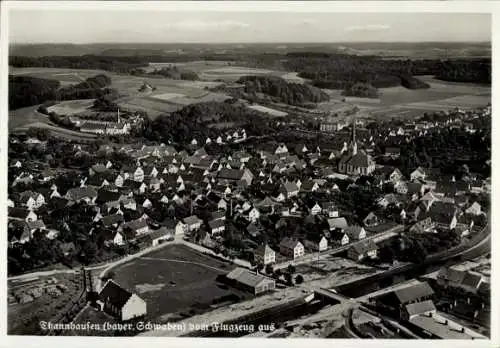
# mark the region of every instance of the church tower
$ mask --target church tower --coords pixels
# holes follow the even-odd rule
[[[351,145],[351,150],[352,156],[356,155],[357,154],[357,150],[356,133],[356,113],[353,117],[352,126],[352,137],[350,147]]]
[[[120,124],[121,123],[120,118],[119,109],[117,109],[117,123]]]

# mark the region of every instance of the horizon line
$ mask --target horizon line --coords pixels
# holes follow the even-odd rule
[[[435,44],[458,43],[473,43],[477,44],[482,43],[487,43],[492,44],[492,40],[464,41],[455,40],[437,41],[322,41],[312,42],[298,41],[294,42],[280,41],[265,41],[261,42],[249,41],[248,42],[244,41],[212,42],[201,42],[197,41],[189,42],[185,41],[175,42],[119,42],[115,41],[95,42],[84,42],[80,43],[68,42],[9,42],[8,45],[72,45],[76,46],[81,45],[119,44],[132,45],[170,44],[202,44],[207,45],[230,44],[238,45],[239,44],[343,44],[350,43],[361,44],[365,43],[392,44],[415,44],[426,43]]]

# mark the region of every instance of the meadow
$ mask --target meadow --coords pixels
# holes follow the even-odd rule
[[[457,108],[466,109],[470,109],[483,106],[491,102],[491,87],[482,85],[441,81],[435,79],[431,76],[419,76],[418,78],[430,85],[430,89],[410,90],[403,87],[395,87],[379,89],[380,97],[375,99],[350,97],[346,98],[342,96],[340,90],[324,90],[330,95],[331,99],[329,102],[319,104],[317,109],[324,112],[332,111],[333,112],[347,103],[357,106],[363,114],[376,118],[403,118],[410,119],[422,116],[424,112],[430,113],[440,111],[444,111]]]
[[[248,108],[265,113],[269,114],[270,116],[277,117],[283,117],[288,115],[287,113],[260,105],[256,104],[248,106]]]
[[[177,313],[191,314],[202,309],[208,309],[216,300],[236,293],[234,290],[216,282],[216,277],[231,271],[234,266],[194,251],[183,245],[171,245],[128,262],[113,269],[115,281],[131,291],[135,292],[147,302],[148,318],[154,320]]]
[[[116,88],[121,96],[116,102],[120,106],[131,111],[145,111],[153,119],[161,114],[173,112],[189,104],[212,101],[223,101],[230,97],[222,93],[214,93],[207,90],[224,82],[233,82],[245,75],[271,74],[277,76],[281,76],[289,81],[301,82],[296,73],[284,72],[235,66],[225,61],[194,61],[174,64],[197,73],[203,81],[174,80],[158,77],[142,77],[120,74],[97,70],[40,68],[11,68],[10,73],[60,80],[62,84],[76,83],[88,77],[103,73],[111,77],[112,81],[111,88]],[[409,118],[418,117],[424,113],[457,108],[473,108],[484,105],[491,101],[491,90],[489,86],[441,81],[429,76],[417,77],[430,85],[430,89],[410,90],[403,87],[380,88],[380,97],[375,99],[343,97],[340,90],[324,90],[331,96],[331,101],[319,104],[316,110],[324,112],[334,111],[344,100],[359,107],[364,114],[378,118],[396,117]],[[51,108],[55,111],[58,110],[66,114],[74,114],[80,112],[87,105],[85,101],[63,102]],[[138,92],[144,82],[154,87],[154,91]],[[171,63],[150,63],[150,68],[157,68]],[[271,115],[279,115],[275,110],[264,110]],[[11,120],[12,124],[17,124],[18,120]]]
[[[67,115],[69,116],[81,113],[85,111],[93,105],[95,99],[81,99],[79,100],[63,101],[48,108],[48,112],[54,112],[59,115]]]

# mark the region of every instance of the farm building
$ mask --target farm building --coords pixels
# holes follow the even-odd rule
[[[237,268],[232,271],[226,275],[227,280],[234,286],[241,289],[252,293],[256,295],[269,291],[275,290],[275,282],[274,280],[262,275],[243,268]]]
[[[122,321],[126,321],[132,319],[144,316],[147,314],[147,307],[145,301],[135,294],[128,291],[112,280],[108,280],[102,289],[99,295],[100,300],[102,303],[102,310],[114,317]]]
[[[435,293],[428,283],[424,282],[420,282],[415,284],[399,289],[390,292],[376,297],[373,299],[378,308],[382,308],[386,311],[390,311],[395,315],[402,316],[407,310],[406,306],[410,304],[414,304],[431,300]],[[413,315],[411,309],[409,315]]]

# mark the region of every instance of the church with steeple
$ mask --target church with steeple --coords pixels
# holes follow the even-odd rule
[[[352,137],[349,145],[347,151],[344,152],[341,157],[338,164],[338,171],[343,174],[354,175],[368,175],[372,173],[375,169],[375,162],[370,155],[366,153],[363,149],[358,149],[358,145],[356,139],[356,118],[354,117],[352,124]]]

